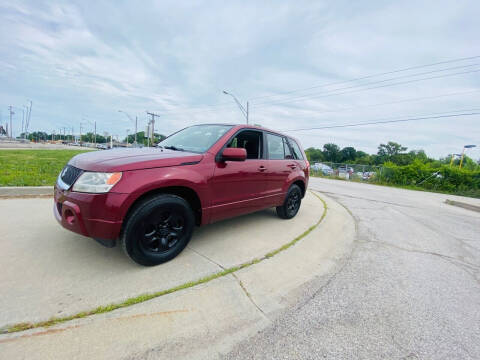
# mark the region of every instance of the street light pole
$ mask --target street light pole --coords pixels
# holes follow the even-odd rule
[[[460,163],[459,167],[461,170],[462,166],[465,153],[465,149],[472,148],[476,147],[476,145],[466,145],[463,147]]]
[[[131,121],[135,123],[135,128],[134,143],[136,146],[137,142],[137,131],[138,133],[137,127],[138,119],[137,115],[135,118],[135,122],[133,119],[128,113],[122,110],[118,110],[118,112],[124,113]]]
[[[245,116],[247,125],[249,122],[249,103],[247,100],[246,105],[246,110],[237,98],[232,94],[224,90],[223,92],[224,94],[232,96],[232,97],[240,109],[243,115]]]

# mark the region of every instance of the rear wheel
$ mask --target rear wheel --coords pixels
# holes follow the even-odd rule
[[[160,264],[170,260],[177,256],[185,247],[188,243],[192,235],[195,222],[194,214],[188,202],[179,196],[167,194],[161,194],[142,203],[135,208],[127,220],[121,238],[122,246],[127,255],[133,260],[139,264],[146,266],[151,266]]]
[[[298,185],[293,184],[289,189],[288,193],[282,206],[276,207],[276,211],[278,216],[283,219],[291,219],[297,214],[301,204],[302,195],[302,191]]]

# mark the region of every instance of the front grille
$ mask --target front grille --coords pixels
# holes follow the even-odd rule
[[[66,165],[64,169],[62,170],[61,175],[60,177],[63,182],[70,187],[77,179],[80,175],[82,172],[82,170],[77,168],[70,165]]]

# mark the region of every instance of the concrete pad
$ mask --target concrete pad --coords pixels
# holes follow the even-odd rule
[[[329,273],[340,260],[350,251],[356,232],[355,223],[346,209],[336,202],[322,194],[321,197],[326,201],[328,209],[327,215],[317,228],[310,233],[306,238],[292,246],[288,251],[282,252],[273,257],[254,266],[237,271],[236,275],[248,291],[252,299],[267,315],[283,308],[289,303],[294,302],[288,299],[290,293],[315,277]]]
[[[345,209],[328,199],[329,211],[321,225],[293,246],[271,258],[235,273],[189,289],[183,290],[123,309],[70,322],[46,329],[35,329],[17,333],[0,335],[0,350],[3,356],[10,359],[24,358],[35,359],[67,358],[84,359],[98,358],[107,359],[129,358],[156,359],[208,359],[217,358],[228,351],[237,343],[269,325],[274,311],[294,300],[293,296],[303,284],[318,276],[331,276],[332,264],[348,251],[355,235],[354,221]]]
[[[139,295],[168,289],[206,276],[222,270],[217,264],[224,266],[241,263],[263,255],[290,241],[316,222],[323,212],[323,204],[309,193],[303,202],[300,212],[294,219],[287,221],[277,218],[270,209],[197,229],[188,248],[172,261],[155,267],[142,267],[134,263],[124,255],[120,248],[108,249],[89,239],[63,229],[53,218],[52,199],[16,199],[0,200],[0,250],[3,270],[0,276],[0,328],[8,324],[46,320],[53,316],[65,316]]]
[[[308,192],[302,202],[300,211],[292,220],[279,219],[274,208],[220,222],[211,226],[207,226],[197,229],[195,236],[189,247],[205,256],[225,268],[234,266],[262,256],[271,251],[278,248],[292,240],[317,222],[323,213],[323,204]]]
[[[210,350],[215,347],[219,351],[244,337],[245,329],[262,328],[270,323],[250,301],[232,275],[212,281],[206,285],[196,287],[111,313],[75,321],[53,328],[41,331],[30,331],[20,334],[3,335],[0,339],[0,351],[3,357],[10,359],[116,359],[141,356],[151,359],[212,358]]]

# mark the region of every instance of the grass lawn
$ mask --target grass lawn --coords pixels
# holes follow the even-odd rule
[[[0,186],[35,186],[54,185],[59,172],[72,157],[79,154],[90,150],[0,150]]]

